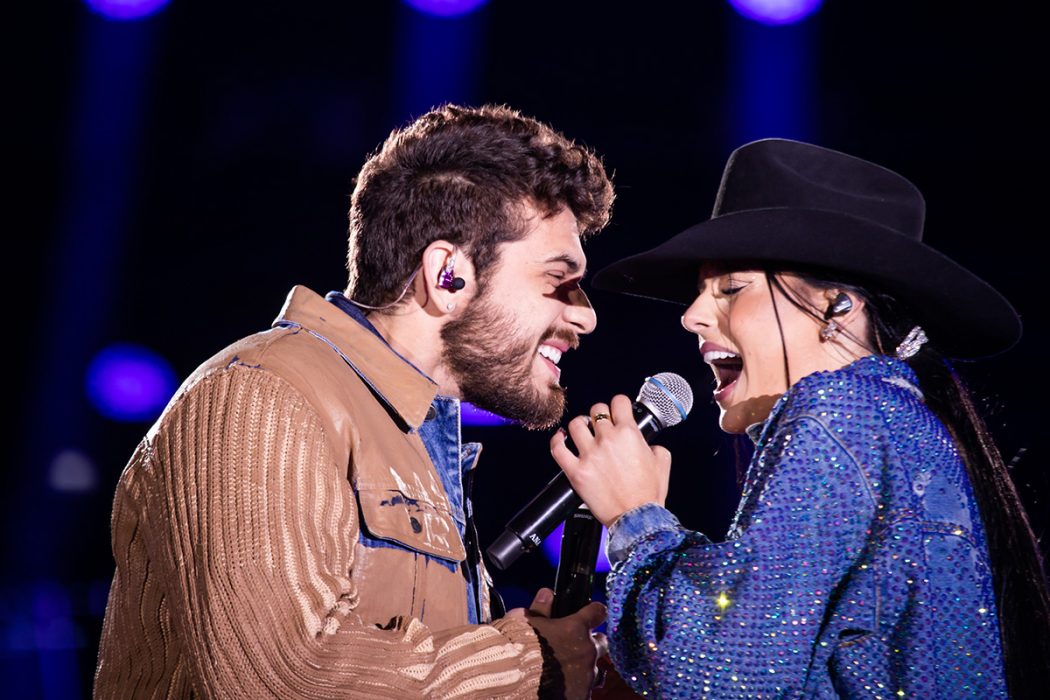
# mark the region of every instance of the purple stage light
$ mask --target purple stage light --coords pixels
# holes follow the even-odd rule
[[[821,6],[823,0],[729,0],[729,2],[739,14],[749,19],[768,25],[780,25],[793,23],[801,20],[813,13]]]
[[[513,424],[513,421],[493,413],[483,410],[468,402],[461,402],[461,422],[465,425],[490,427],[495,426]]]
[[[476,10],[485,4],[488,0],[404,0],[405,4],[425,14],[438,17],[455,17],[467,14]]]
[[[123,21],[135,20],[147,17],[161,10],[168,4],[169,0],[84,0],[86,5],[94,12],[112,20]]]
[[[49,471],[48,480],[52,489],[62,492],[91,492],[97,487],[97,472],[94,462],[85,454],[77,450],[67,449],[57,454],[52,461]]]
[[[178,387],[175,373],[165,359],[143,347],[127,344],[118,344],[102,350],[92,361],[87,370],[87,396],[99,412],[113,420],[133,422],[151,420],[158,415]]]
[[[560,559],[562,537],[564,529],[564,523],[556,528],[553,532],[544,539],[542,546],[545,555],[548,560],[553,566],[557,567]],[[603,527],[602,530],[601,541],[596,566],[596,572],[600,573],[610,571],[610,565],[606,553],[606,547],[608,540],[608,533],[607,528]]]

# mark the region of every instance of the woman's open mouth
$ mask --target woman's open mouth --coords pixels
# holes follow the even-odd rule
[[[743,364],[742,358],[736,353],[720,349],[706,349],[703,353],[704,362],[711,366],[715,376],[716,384],[713,396],[716,403],[726,399],[742,372]]]

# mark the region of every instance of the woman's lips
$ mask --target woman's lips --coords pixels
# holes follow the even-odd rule
[[[700,348],[705,362],[711,366],[715,376],[716,384],[713,397],[716,402],[723,401],[729,394],[742,373],[743,363],[739,354],[729,349],[710,342],[703,342]]]
[[[736,384],[737,380],[734,379],[724,386],[717,386],[713,394],[713,399],[716,403],[720,403],[724,402],[732,391]]]

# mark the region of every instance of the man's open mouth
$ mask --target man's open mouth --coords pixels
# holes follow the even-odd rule
[[[561,348],[544,341],[539,347],[537,352],[544,360],[554,374],[556,378],[560,378],[561,370],[558,366],[564,352],[568,347]]]

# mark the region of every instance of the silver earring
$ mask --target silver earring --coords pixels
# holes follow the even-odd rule
[[[447,302],[446,307],[447,311],[451,312],[455,309],[456,305],[454,302]]]
[[[919,326],[914,326],[906,337],[896,349],[895,356],[902,360],[905,360],[915,355],[928,340],[924,330]]]
[[[840,325],[835,320],[831,320],[820,332],[820,336],[823,341],[830,341],[836,336],[841,329]]]

